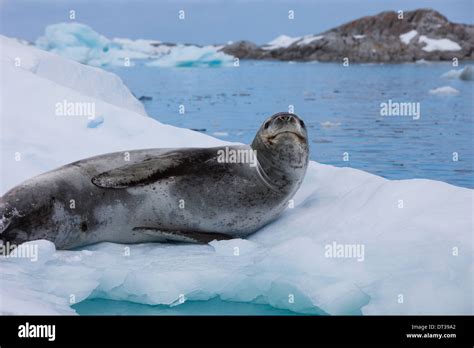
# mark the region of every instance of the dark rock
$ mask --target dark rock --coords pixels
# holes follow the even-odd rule
[[[220,50],[225,53],[239,58],[246,59],[262,59],[266,52],[255,44],[251,42],[247,41],[239,41],[225,46]]]
[[[449,22],[446,17],[436,11],[428,9],[419,9],[414,11],[408,11],[404,13],[403,19],[398,19],[398,13],[391,11],[361,18],[314,36],[323,36],[322,38],[306,43],[299,40],[284,48],[265,49],[247,41],[241,41],[225,46],[221,50],[226,53],[242,59],[255,59],[293,61],[303,61],[342,62],[347,57],[350,63],[357,62],[412,62],[423,59],[428,61],[451,60],[455,57],[461,60],[474,60],[474,26]],[[436,50],[429,52],[423,49],[427,44],[420,40],[420,36],[425,36],[430,39],[448,39],[458,44],[462,49],[454,51],[442,51]],[[417,35],[412,38],[408,44],[401,41],[400,36],[413,30],[417,30]]]

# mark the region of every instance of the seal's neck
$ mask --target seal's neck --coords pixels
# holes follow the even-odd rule
[[[257,170],[262,181],[270,188],[274,191],[280,192],[286,194],[292,194],[298,189],[304,177],[306,171],[308,160],[307,152],[300,149],[292,143],[275,144],[270,148],[257,136],[251,144],[251,148],[256,151],[257,161]]]

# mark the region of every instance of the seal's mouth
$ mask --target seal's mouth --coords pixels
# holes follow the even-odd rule
[[[280,132],[272,136],[267,137],[267,140],[271,142],[272,141],[276,139],[278,137],[285,134],[285,135],[289,135],[288,134],[296,136],[300,141],[305,141],[305,138],[298,133],[294,131],[286,130],[281,132]]]

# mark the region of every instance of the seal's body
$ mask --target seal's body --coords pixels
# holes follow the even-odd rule
[[[58,249],[69,249],[103,241],[127,243],[178,241],[187,242],[208,242],[215,239],[227,239],[247,236],[276,218],[283,211],[303,180],[308,161],[308,143],[304,124],[296,115],[281,113],[270,117],[260,129],[252,145],[206,148],[154,149],[107,154],[75,162],[33,178],[7,192],[0,200],[0,236],[3,241],[15,244],[38,239],[46,239],[54,242]]]

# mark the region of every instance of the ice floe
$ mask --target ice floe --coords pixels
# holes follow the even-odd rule
[[[432,89],[428,92],[433,95],[448,96],[454,96],[459,94],[460,93],[459,90],[456,89],[450,86],[442,86],[444,87],[440,87],[433,89]]]
[[[473,74],[474,76],[473,70],[471,66],[467,66],[459,70],[454,69],[449,71],[443,74],[442,77],[450,79],[458,79],[466,81],[472,81],[473,79]]]

